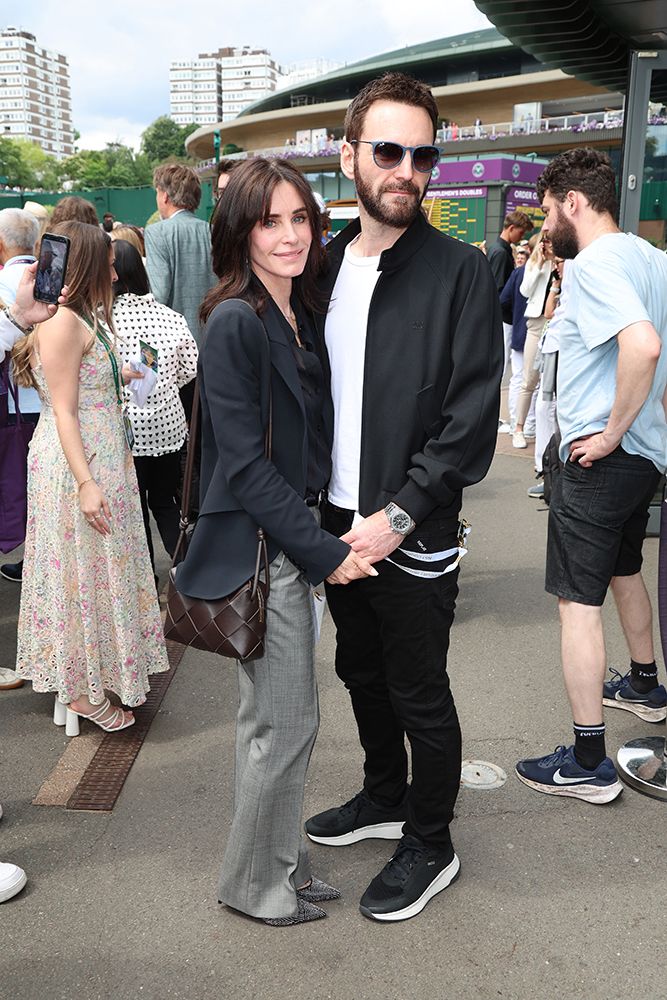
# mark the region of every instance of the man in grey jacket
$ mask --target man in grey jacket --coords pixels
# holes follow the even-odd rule
[[[201,185],[195,170],[181,164],[167,164],[157,168],[154,173],[157,206],[162,220],[145,229],[146,263],[152,292],[157,300],[184,315],[196,340],[200,339],[199,309],[203,299],[216,280],[211,267],[211,249],[208,223],[194,215],[201,198]]]

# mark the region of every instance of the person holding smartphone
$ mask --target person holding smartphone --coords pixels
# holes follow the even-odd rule
[[[516,423],[512,438],[513,447],[523,449],[527,447],[524,425],[530,411],[534,393],[539,379],[539,372],[534,366],[539,341],[544,327],[545,317],[544,312],[550,284],[552,278],[553,254],[550,237],[543,230],[526,265],[523,279],[519,291],[527,300],[525,314],[527,333],[524,348],[524,359],[523,380],[516,407]]]
[[[68,289],[64,286],[57,304],[47,304],[35,301],[33,294],[37,261],[27,264],[16,288],[13,303],[7,303],[0,298],[0,364],[18,341],[24,337],[32,325],[45,321],[55,315],[59,304],[64,305],[67,300]],[[0,903],[5,902],[17,895],[27,883],[27,872],[13,862],[0,861]],[[21,686],[23,682],[14,671],[0,666],[0,690]],[[0,819],[4,813],[0,804]]]
[[[168,666],[159,611],[145,535],[131,451],[122,408],[122,383],[137,374],[122,368],[114,350],[112,281],[115,277],[113,243],[101,229],[73,221],[55,226],[55,235],[69,240],[68,305],[17,343],[12,353],[16,383],[36,386],[43,401],[42,415],[31,443],[28,478],[28,517],[17,647],[17,672],[39,692],[54,692],[67,709],[113,733],[134,723],[133,713],[111,705],[105,692],[114,692],[123,704],[134,708],[145,701],[151,673],[166,671]]]

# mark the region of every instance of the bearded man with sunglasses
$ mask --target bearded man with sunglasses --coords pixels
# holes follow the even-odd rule
[[[485,477],[495,446],[503,352],[499,300],[488,261],[478,249],[443,235],[431,227],[419,210],[440,151],[433,145],[438,121],[438,109],[428,87],[400,73],[391,73],[368,84],[348,107],[340,167],[356,184],[360,216],[326,247],[330,266],[322,289],[330,305],[321,325],[328,353],[335,418],[332,478],[322,512],[324,526],[374,563],[379,577],[342,586],[327,585],[328,600],[337,631],[336,671],[349,690],[365,756],[364,788],[348,802],[308,819],[305,832],[316,842],[339,847],[370,838],[399,840],[396,852],[361,897],[361,913],[374,920],[391,921],[411,918],[457,877],[460,866],[448,831],[460,782],[461,734],[446,667],[464,531],[459,521],[463,488]],[[410,743],[412,780],[409,787],[405,735]]]

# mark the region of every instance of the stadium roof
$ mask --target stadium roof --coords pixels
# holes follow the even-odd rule
[[[502,0],[475,0],[476,5],[501,32],[515,44],[545,64],[612,90],[627,92],[629,55],[632,50],[667,50],[667,1],[659,0],[524,0],[520,3]],[[651,96],[654,101],[667,102],[667,71],[657,69],[653,74]]]
[[[534,70],[535,62],[531,57],[522,53],[513,42],[493,27],[456,36],[435,40],[382,53],[345,66],[319,77],[276,91],[245,108],[238,117],[290,107],[293,101],[307,93],[310,103],[352,98],[368,80],[384,72],[400,67],[408,73],[413,73],[433,86],[446,81],[439,79],[446,67],[477,55],[508,54],[521,54],[523,64]]]

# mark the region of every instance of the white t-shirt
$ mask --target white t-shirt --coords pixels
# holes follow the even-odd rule
[[[364,257],[354,255],[351,244],[346,247],[344,258],[334,288],[325,324],[325,337],[331,368],[331,388],[335,414],[332,459],[332,474],[328,492],[330,501],[341,508],[357,511],[359,506],[359,489],[362,411],[366,337],[369,307],[375,286],[380,275],[379,266],[380,256]]]

